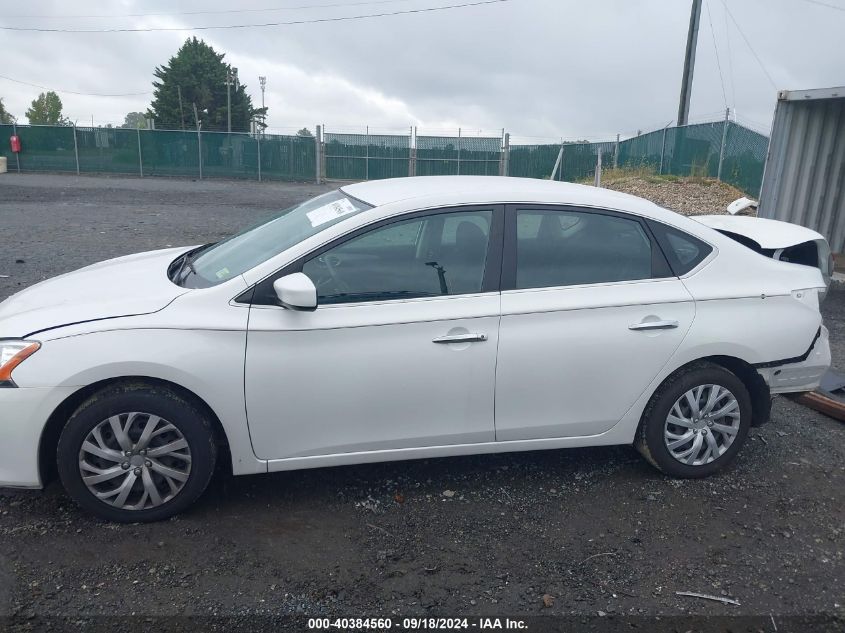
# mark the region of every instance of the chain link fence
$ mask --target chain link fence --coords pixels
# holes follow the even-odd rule
[[[411,138],[410,134],[402,135],[372,134],[348,134],[326,133],[324,142],[325,160],[325,173],[328,178],[343,180],[369,180],[409,176]]]
[[[313,137],[237,134],[211,132],[56,126],[22,126],[0,125],[0,137],[7,139],[15,133],[21,138],[22,152],[14,154],[5,142],[0,153],[7,157],[9,169],[24,172],[50,172],[97,173],[148,176],[171,176],[197,178],[233,178],[263,180],[306,181],[315,179],[317,152]]]
[[[461,136],[460,131],[457,137],[423,135],[415,137],[416,175],[422,176],[433,175],[498,175],[502,174],[503,144],[503,137],[471,137]]]
[[[5,142],[0,152],[7,157],[9,169],[25,172],[37,171],[293,181],[368,180],[419,175],[502,175],[579,182],[595,179],[597,167],[644,170],[651,173],[718,178],[755,197],[759,195],[769,138],[730,120],[676,127],[669,127],[619,141],[510,145],[509,134],[483,136],[419,134],[414,127],[404,134],[334,133],[317,126],[315,136],[282,135],[84,127],[16,126],[0,124],[0,136],[19,135],[23,150],[16,155]]]
[[[721,173],[722,179],[754,197],[759,198],[769,144],[769,137],[729,121],[726,135],[723,162]]]

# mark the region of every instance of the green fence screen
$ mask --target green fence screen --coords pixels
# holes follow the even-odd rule
[[[611,142],[568,144],[564,146],[563,158],[560,171],[557,177],[558,180],[573,181],[582,181],[594,176],[598,160],[598,155],[601,154],[603,170],[612,167],[613,155],[615,144]]]
[[[312,181],[317,179],[318,145],[314,137],[302,136],[111,128],[55,126],[0,125],[0,154],[7,157],[9,170],[28,172],[110,173],[114,174],[292,181]],[[409,134],[324,134],[319,179],[368,180],[418,175],[506,175],[533,178],[551,178],[562,144],[512,145],[506,150],[500,137],[415,135]],[[555,175],[556,180],[587,181],[593,178],[600,155],[603,168],[646,169],[655,173],[683,176],[718,177],[754,197],[759,195],[769,138],[733,122],[719,121],[658,130],[616,142],[584,143],[563,143],[562,163]],[[12,154],[7,140],[16,131],[23,145],[20,155]]]
[[[8,139],[13,133],[14,128],[10,125],[1,125],[0,130],[2,134],[2,154],[8,158],[8,166],[10,170],[16,168],[19,160],[21,171],[75,172],[76,168],[73,127],[22,126],[16,126],[17,134],[25,144],[25,151],[21,152],[17,159],[11,151]]]
[[[140,152],[144,175],[163,176],[179,176],[196,178],[200,175],[198,150],[199,144],[198,136],[195,132],[175,131],[154,131],[142,130],[135,133],[140,139],[141,148]]]
[[[561,156],[560,166],[554,174],[555,180],[575,182],[587,180],[593,177],[598,163],[598,155],[601,154],[602,165],[604,169],[612,167],[616,142],[598,142],[596,143],[572,143],[533,145],[515,145],[510,147],[509,175],[522,177],[550,179],[559,155]]]
[[[313,181],[316,177],[316,150],[314,138],[309,137],[274,135],[264,135],[260,142],[262,177],[270,180],[293,181]]]
[[[618,142],[582,143],[564,143],[561,166],[555,179],[576,182],[590,180],[594,176],[599,152],[604,170],[615,166],[622,169],[645,169],[654,173],[684,176],[718,177],[755,198],[759,195],[768,148],[768,137],[733,122],[717,122],[662,129],[637,136]],[[510,150],[508,175],[535,178],[550,178],[562,144],[544,144],[540,145],[513,145]],[[722,162],[721,173],[719,169],[720,156]]]
[[[262,179],[303,181],[316,179],[316,149],[313,137],[270,135],[260,135],[186,131],[57,126],[22,126],[1,125],[0,130],[3,140],[0,155],[7,156],[9,169],[26,172],[34,171],[124,174],[128,175],[258,179],[260,158]],[[22,149],[17,158],[11,151],[7,140],[15,131],[21,139]]]
[[[686,176],[719,177],[724,181],[755,197],[759,195],[768,146],[769,138],[733,122],[722,121],[671,128],[648,133],[619,142],[618,167],[643,167],[651,169],[656,173]],[[722,164],[719,172],[720,155]]]
[[[85,128],[77,127],[76,132],[76,140],[78,149],[80,172],[131,174],[137,173],[139,166],[139,151],[138,136],[136,130],[125,129],[95,128]]]
[[[768,150],[769,138],[766,136],[732,122],[728,125],[721,177],[725,181],[735,186],[755,198],[759,197]]]
[[[416,136],[416,175],[499,175],[502,152],[502,139],[498,137],[476,137]]]
[[[547,179],[551,177],[554,165],[561,148],[561,144],[539,144],[537,145],[514,145],[510,147],[508,172],[510,176],[518,177]]]
[[[400,135],[340,134],[326,133],[325,138],[325,169],[327,178],[345,180],[372,180],[408,176],[410,159],[410,135]]]
[[[617,166],[623,168],[642,168],[660,173],[663,165],[664,142],[668,130],[664,129],[640,135],[620,142],[618,151]]]
[[[664,173],[687,176],[716,177],[718,170],[720,151],[724,122],[720,122],[672,128],[667,135],[664,162]]]

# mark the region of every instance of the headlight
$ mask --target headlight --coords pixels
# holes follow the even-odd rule
[[[16,386],[12,380],[11,372],[27,358],[36,352],[40,348],[41,344],[36,341],[6,340],[0,340],[0,387],[14,387]]]

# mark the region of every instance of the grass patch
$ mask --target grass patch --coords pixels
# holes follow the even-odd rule
[[[687,181],[687,178],[671,174],[658,174],[656,168],[648,166],[640,166],[638,167],[610,168],[602,170],[602,183],[615,183],[633,180],[640,180],[650,184],[675,183]],[[586,184],[592,184],[594,180],[593,176],[580,181]]]

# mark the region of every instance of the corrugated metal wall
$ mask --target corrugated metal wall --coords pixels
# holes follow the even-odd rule
[[[845,87],[820,90],[782,92],[779,96],[760,197],[759,216],[791,222],[816,230],[827,238],[834,252],[845,253],[845,143]]]

